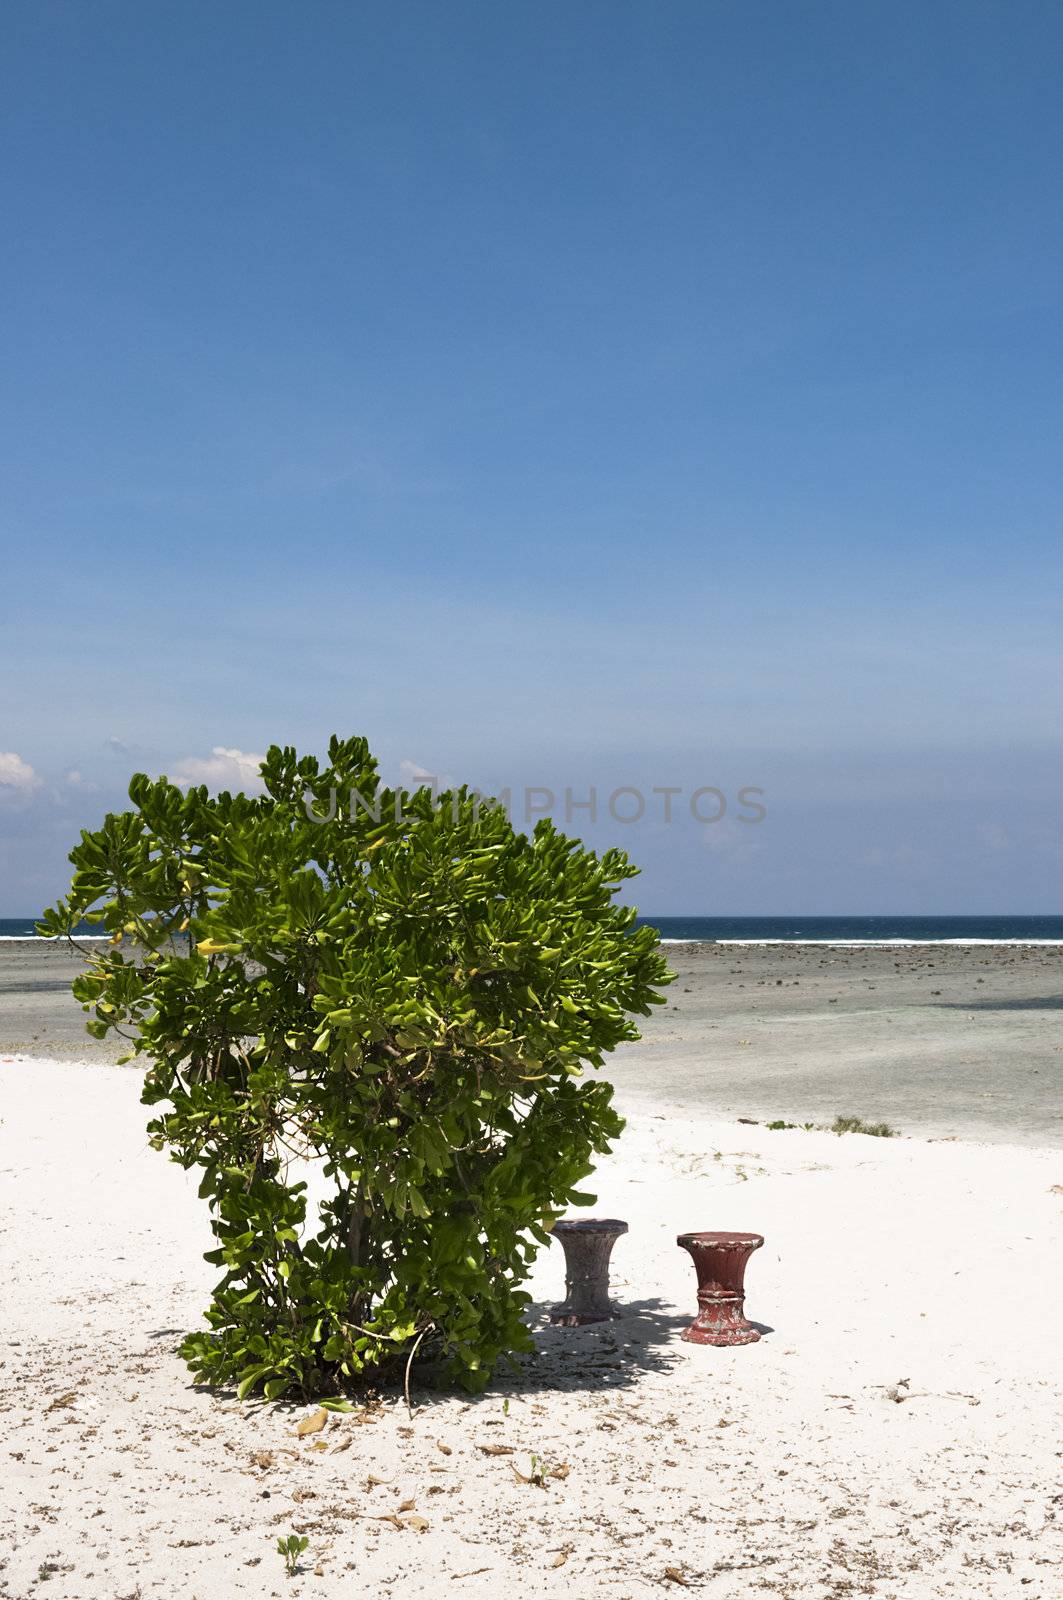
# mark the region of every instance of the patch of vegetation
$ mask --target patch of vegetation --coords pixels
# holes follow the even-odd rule
[[[584,1079],[620,1042],[639,1038],[633,1015],[648,1015],[669,975],[653,928],[634,928],[635,909],[615,904],[618,888],[637,871],[616,848],[597,856],[541,820],[530,837],[516,832],[505,810],[467,789],[409,794],[383,787],[365,739],[331,740],[327,763],[273,746],[262,765],[263,796],[217,795],[135,775],[128,790],[133,809],[108,818],[74,848],[71,894],[39,923],[39,932],[69,938],[84,918],[111,934],[110,944],[85,950],[90,969],[73,983],[94,1038],[117,1032],[147,1064],[142,1100],[156,1109],[150,1141],[186,1169],[199,1168],[217,1247],[206,1258],[222,1270],[203,1331],[186,1337],[181,1352],[199,1381],[273,1399],[333,1395],[368,1374],[397,1375],[431,1350],[468,1389],[481,1389],[503,1353],[531,1350],[523,1283],[554,1222],[571,1207],[595,1203],[578,1186],[622,1129],[607,1084]],[[325,1195],[309,1217],[305,1176]]]
[[[276,1548],[284,1560],[286,1575],[293,1578],[298,1570],[299,1556],[308,1548],[309,1540],[307,1536],[300,1536],[293,1533],[286,1537],[278,1539]]]
[[[889,1138],[899,1136],[899,1131],[885,1122],[869,1123],[856,1116],[842,1116],[838,1115],[829,1130],[837,1134],[857,1133],[875,1137]]]

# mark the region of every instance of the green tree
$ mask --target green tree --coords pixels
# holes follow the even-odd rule
[[[41,932],[68,936],[85,917],[112,935],[73,986],[97,1038],[117,1029],[147,1063],[142,1099],[157,1110],[149,1135],[185,1168],[199,1167],[217,1246],[206,1258],[223,1270],[206,1317],[210,1329],[187,1336],[181,1351],[199,1380],[277,1396],[331,1393],[365,1372],[391,1372],[424,1341],[470,1389],[482,1386],[502,1352],[529,1349],[523,1282],[554,1221],[568,1207],[591,1203],[577,1186],[622,1127],[606,1083],[583,1076],[620,1042],[639,1037],[631,1014],[646,1014],[669,976],[653,929],[633,929],[634,912],[614,903],[617,886],[636,871],[618,849],[595,856],[542,820],[531,837],[516,832],[504,811],[467,790],[409,795],[382,787],[365,740],[331,740],[327,765],[274,746],[263,763],[264,796],[210,794],[137,775],[128,788],[133,807],[80,837],[70,895],[41,920]]]

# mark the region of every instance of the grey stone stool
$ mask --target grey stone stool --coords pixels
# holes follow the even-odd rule
[[[564,1219],[555,1224],[553,1234],[562,1244],[566,1259],[566,1299],[550,1311],[551,1323],[572,1327],[607,1320],[617,1315],[609,1300],[609,1260],[616,1240],[628,1231],[628,1223],[615,1219]]]

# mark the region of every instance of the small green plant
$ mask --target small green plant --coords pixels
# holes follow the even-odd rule
[[[768,1130],[774,1131],[795,1129],[797,1124],[781,1119],[769,1122],[765,1125]]]
[[[292,1533],[286,1538],[278,1539],[277,1544],[278,1553],[284,1558],[286,1575],[292,1577],[296,1575],[299,1557],[308,1547],[309,1542],[308,1537]]]
[[[547,1488],[551,1479],[563,1479],[568,1476],[570,1469],[568,1464],[560,1462],[551,1464],[536,1454],[530,1456],[530,1468],[527,1475],[511,1463],[511,1470],[518,1481],[525,1484],[530,1484],[543,1489]]]
[[[94,1038],[117,1032],[146,1067],[142,1100],[156,1109],[149,1141],[186,1169],[199,1168],[217,1247],[205,1258],[221,1270],[204,1331],[187,1336],[181,1352],[199,1381],[277,1399],[334,1396],[369,1376],[407,1377],[415,1354],[433,1354],[470,1390],[482,1389],[502,1354],[532,1348],[523,1283],[558,1217],[595,1199],[578,1186],[622,1129],[608,1084],[587,1077],[620,1042],[639,1038],[635,1015],[648,1015],[669,975],[654,928],[635,928],[636,909],[615,904],[618,888],[637,871],[616,848],[597,855],[541,820],[531,836],[517,832],[504,808],[467,790],[406,792],[383,787],[365,739],[331,740],[327,763],[273,746],[262,764],[263,796],[215,795],[137,774],[128,786],[132,806],[75,846],[70,896],[41,920],[39,932],[69,938],[84,917],[110,935],[73,986]]]
[[[898,1131],[885,1122],[869,1123],[857,1116],[844,1116],[838,1115],[832,1125],[831,1131],[837,1134],[856,1133],[877,1137],[888,1138],[898,1136]]]

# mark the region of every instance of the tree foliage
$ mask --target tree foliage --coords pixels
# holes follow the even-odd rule
[[[621,1128],[607,1083],[582,1076],[620,1042],[639,1037],[631,1014],[646,1014],[668,976],[653,929],[633,929],[634,912],[614,903],[617,886],[636,871],[618,849],[595,856],[542,820],[531,837],[516,832],[504,811],[461,788],[441,796],[384,789],[364,739],[331,740],[327,765],[274,746],[263,763],[264,796],[218,795],[136,775],[128,788],[133,810],[110,816],[74,848],[71,893],[41,921],[41,932],[68,936],[85,917],[112,935],[73,986],[97,1038],[117,1029],[147,1063],[142,1099],[155,1110],[150,1139],[185,1168],[199,1167],[217,1246],[206,1257],[222,1270],[203,1330],[186,1337],[182,1352],[199,1380],[277,1396],[333,1393],[361,1374],[393,1369],[425,1338],[469,1388],[481,1387],[502,1352],[529,1348],[522,1283],[558,1215],[591,1199],[577,1187]]]

